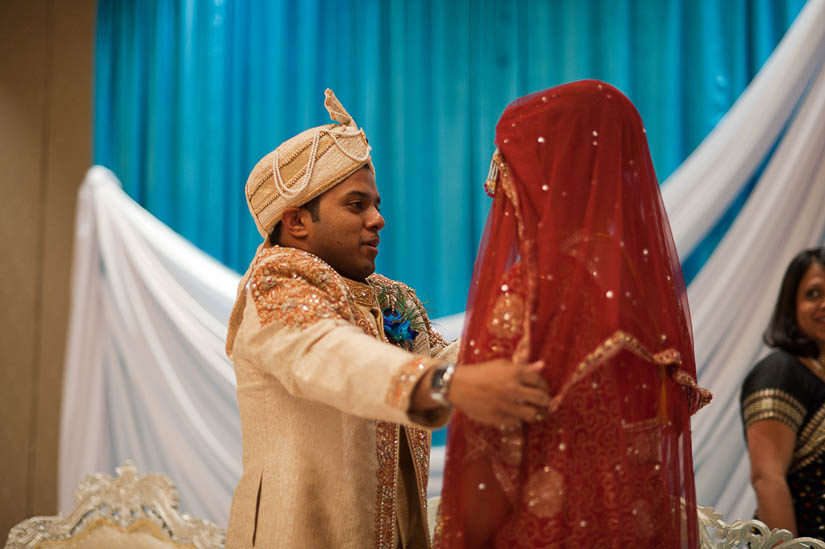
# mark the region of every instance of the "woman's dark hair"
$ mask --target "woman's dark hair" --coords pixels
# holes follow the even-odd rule
[[[798,286],[808,268],[815,263],[825,266],[825,248],[816,248],[803,251],[796,255],[790,263],[785,273],[776,305],[769,324],[763,335],[764,342],[771,347],[776,347],[798,356],[818,356],[819,350],[815,342],[803,334],[797,323],[796,314],[796,303]]]

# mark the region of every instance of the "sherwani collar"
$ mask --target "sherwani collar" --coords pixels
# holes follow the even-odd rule
[[[374,287],[368,283],[352,280],[342,276],[355,302],[361,305],[369,307],[378,307],[377,293]]]

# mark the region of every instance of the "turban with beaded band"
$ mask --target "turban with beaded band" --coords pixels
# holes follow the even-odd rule
[[[279,221],[285,208],[301,206],[333,187],[364,166],[375,172],[370,157],[370,149],[365,135],[330,89],[326,89],[324,103],[334,123],[308,129],[284,142],[260,160],[251,172],[245,187],[248,206],[261,235],[266,238]]]
[[[261,251],[271,245],[267,238],[278,223],[285,208],[301,206],[335,186],[361,168],[367,166],[374,174],[374,169],[370,156],[370,149],[365,135],[330,89],[326,89],[324,105],[335,123],[308,129],[286,141],[261,159],[253,169],[246,183],[245,192],[250,212],[264,241],[260,245],[246,273],[239,282],[236,300],[229,320],[226,343],[226,354],[231,357],[235,336],[242,320],[248,280],[254,269]]]

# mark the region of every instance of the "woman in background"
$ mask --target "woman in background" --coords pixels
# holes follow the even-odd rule
[[[750,460],[752,484],[757,496],[757,517],[771,527],[790,530],[796,536],[809,537],[825,540],[825,247],[801,252],[792,260],[785,273],[777,303],[764,337],[765,343],[777,350],[759,362],[747,376],[741,393],[741,409]]]
[[[545,360],[543,375],[553,397],[550,414],[522,426],[485,426],[456,413],[448,434],[446,466],[435,547],[698,547],[689,416],[711,398],[696,386],[692,334],[684,282],[650,157],[641,119],[630,101],[616,89],[598,81],[582,81],[538,92],[511,103],[496,126],[496,150],[486,188],[493,198],[472,281],[459,362],[470,364],[498,357],[511,357],[514,362]]]

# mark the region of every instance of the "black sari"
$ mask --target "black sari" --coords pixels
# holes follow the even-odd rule
[[[786,477],[792,498],[799,536],[825,540],[825,382],[794,356],[784,351],[776,351],[759,362],[748,375],[743,384],[740,403],[744,429],[761,420],[772,419],[784,423],[793,429],[796,434],[796,441],[791,462]]]

